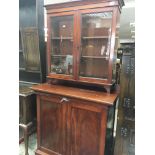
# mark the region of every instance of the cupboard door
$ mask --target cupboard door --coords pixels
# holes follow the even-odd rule
[[[22,36],[23,46],[24,51],[25,65],[26,71],[37,72],[41,71],[40,70],[40,61],[39,46],[39,42],[38,29],[34,27],[32,28],[23,28],[21,32]]]
[[[60,14],[49,16],[49,20],[50,22],[48,24],[49,31],[48,42],[50,46],[48,47],[49,63],[50,67],[49,68],[49,73],[54,77],[62,77],[66,76],[69,78],[73,78],[74,70],[74,14],[69,12],[64,15],[58,15]]]
[[[72,150],[67,154],[76,155],[103,155],[104,153],[105,140],[106,130],[106,121],[107,113],[106,109],[98,107],[92,106],[86,103],[78,101],[73,101],[75,102],[71,104],[69,114],[69,133],[71,134],[70,139],[70,146],[69,150]]]
[[[60,97],[50,96],[52,97],[42,96],[40,98],[40,106],[38,105],[40,108],[38,111],[38,114],[40,110],[40,124],[38,128],[40,131],[38,129],[38,135],[40,135],[38,146],[40,146],[42,150],[43,151],[50,154],[55,155],[62,154],[63,139],[63,133],[65,129],[63,127],[63,106],[60,101],[61,100]],[[38,119],[39,121],[39,118]]]
[[[98,79],[107,80],[109,75],[109,64],[111,45],[112,22],[112,18],[113,14],[112,10],[104,11],[103,10],[100,12],[96,10],[90,10],[90,12],[86,10],[86,13],[84,10],[81,14],[81,22],[82,20],[81,29],[81,43],[80,62],[79,75],[81,79],[84,78]]]

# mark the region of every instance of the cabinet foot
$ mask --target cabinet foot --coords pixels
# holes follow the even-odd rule
[[[110,93],[111,91],[111,86],[104,86],[105,90],[106,88],[107,93]]]

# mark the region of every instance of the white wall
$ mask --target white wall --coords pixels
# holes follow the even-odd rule
[[[52,4],[65,2],[78,1],[76,0],[44,0],[44,4],[46,5],[47,4]]]

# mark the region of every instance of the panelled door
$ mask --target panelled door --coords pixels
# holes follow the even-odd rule
[[[68,115],[68,124],[67,129],[68,127],[69,138],[67,144],[69,147],[67,151],[67,155],[103,155],[104,153],[106,129],[107,109],[102,107],[103,108],[94,105],[91,103],[78,100],[71,100],[73,101],[69,104]]]
[[[22,28],[21,31],[21,38],[23,46],[23,51],[22,51],[24,55],[24,57],[23,57],[25,62],[20,62],[23,63],[25,63],[25,67],[23,66],[24,64],[22,66],[22,68],[25,68],[25,70],[31,72],[40,72],[40,61],[39,46],[39,42],[38,29],[35,27],[32,27],[28,28]]]
[[[49,154],[55,155],[66,154],[64,153],[65,149],[65,138],[66,140],[65,134],[66,130],[65,126],[66,118],[66,109],[63,103],[64,102],[62,97],[54,95],[46,96],[47,95],[39,96],[38,95],[37,102],[37,107],[38,115],[37,113],[38,125],[37,129],[38,137],[38,148],[43,151]]]

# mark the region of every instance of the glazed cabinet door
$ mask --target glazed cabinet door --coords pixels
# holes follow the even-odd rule
[[[68,124],[68,133],[70,133],[68,144],[67,146],[69,146],[68,150],[67,155],[104,155],[106,129],[107,109],[104,107],[100,107],[93,105],[93,103],[86,102],[78,100],[73,100],[69,107]]]
[[[114,23],[113,20],[113,9],[111,8],[105,9],[97,9],[85,10],[81,11],[80,15],[81,23],[81,47],[79,52],[80,56],[79,75],[79,79],[82,81],[96,82],[98,83],[107,82],[109,79],[109,75],[111,74],[109,71],[110,63],[110,59],[112,59],[111,41],[112,37],[115,37],[112,34],[114,30],[112,28]]]
[[[64,154],[65,148],[64,147],[65,134],[66,130],[64,125],[65,125],[66,120],[65,119],[65,112],[66,114],[65,108],[63,104],[64,101],[62,97],[53,95],[48,96],[44,96],[40,95],[42,96],[38,96],[37,107],[38,116],[37,114],[38,124],[37,130],[38,134],[38,149],[50,155],[57,155]]]
[[[74,58],[75,50],[75,41],[74,28],[75,30],[74,23],[75,17],[74,12],[65,12],[67,13],[63,13],[53,14],[48,16],[48,41],[47,39],[48,45],[47,49],[48,55],[48,70],[49,74],[52,78],[63,79],[73,79],[75,70],[75,62]]]

